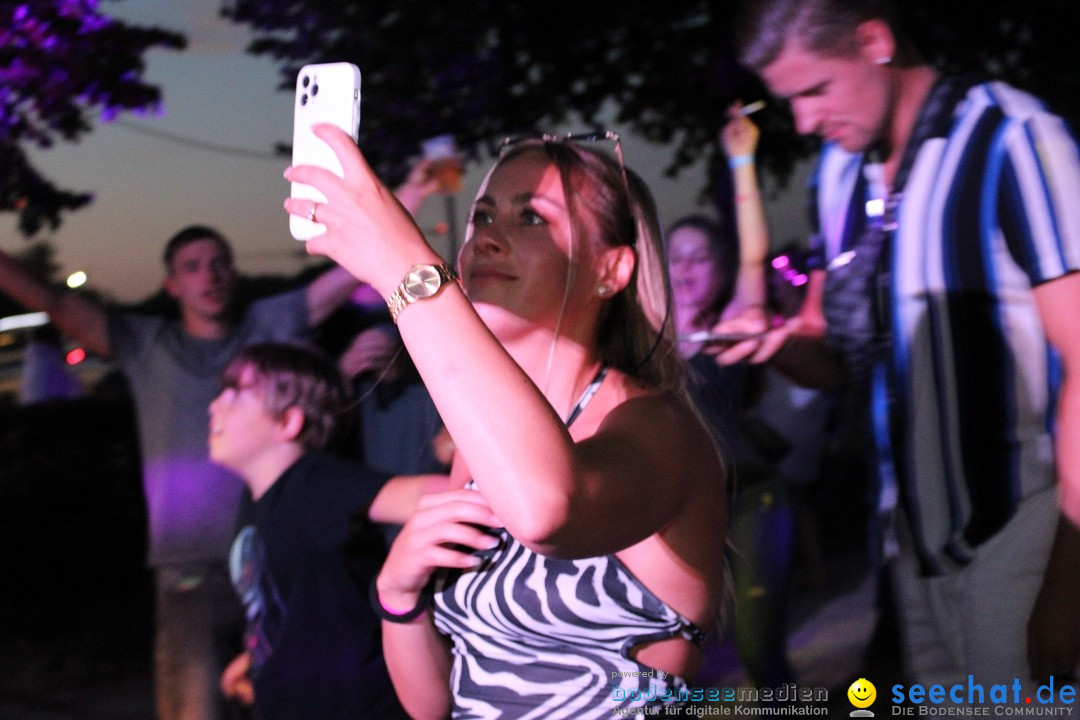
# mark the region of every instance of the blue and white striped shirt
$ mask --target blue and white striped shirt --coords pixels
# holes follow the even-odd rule
[[[1033,97],[1000,82],[975,84],[956,108],[948,131],[923,142],[912,166],[898,210],[891,264],[891,361],[888,369],[889,427],[888,457],[925,571],[938,574],[970,560],[973,550],[1002,527],[1022,499],[1055,483],[1053,439],[1060,364],[1043,331],[1032,288],[1080,269],[1080,162],[1076,141],[1063,121]],[[862,157],[829,145],[823,152],[814,182],[820,233],[828,259],[847,249],[860,231]]]

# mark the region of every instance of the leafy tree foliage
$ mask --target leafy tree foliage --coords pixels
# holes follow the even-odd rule
[[[1080,47],[1076,33],[1080,23],[1080,4],[1073,0],[946,0],[899,0],[898,6],[912,39],[935,66],[947,72],[978,72],[1008,81],[1033,93],[1044,100],[1075,127],[1080,127]]]
[[[61,214],[87,204],[92,196],[84,192],[58,188],[34,168],[24,149],[28,145],[50,148],[57,139],[74,142],[91,129],[87,114],[98,108],[106,121],[122,111],[142,112],[155,107],[161,98],[158,88],[141,82],[143,52],[154,46],[183,48],[183,36],[154,28],[136,28],[99,13],[98,0],[5,0],[0,6],[0,211],[18,212],[20,232],[30,236],[47,226],[54,229],[61,223]]]
[[[292,88],[297,69],[306,62],[350,60],[363,69],[363,114],[360,143],[381,174],[393,182],[403,171],[402,163],[424,137],[450,132],[470,154],[487,147],[496,138],[568,121],[591,126],[611,107],[616,119],[652,141],[672,144],[672,172],[703,155],[716,159],[716,134],[725,107],[737,97],[749,101],[765,96],[761,84],[734,61],[729,32],[739,4],[730,0],[668,0],[661,2],[479,0],[230,0],[222,12],[236,22],[250,24],[257,36],[249,52],[271,56],[281,64],[282,88]],[[1046,98],[1067,117],[1080,118],[1076,68],[1080,68],[1080,43],[1065,35],[1077,27],[1077,0],[898,0],[913,38],[935,64],[949,70],[981,69],[1029,88]],[[811,150],[814,143],[798,139],[785,109],[777,102],[756,118],[763,125],[762,160],[769,171],[783,179],[796,159]]]
[[[503,136],[531,132],[564,122],[592,128],[610,117],[651,141],[671,146],[671,174],[703,155],[718,164],[715,136],[725,108],[738,97],[748,101],[766,96],[758,80],[734,62],[729,32],[739,4],[733,0],[668,0],[662,3],[548,0],[222,0],[224,16],[251,27],[257,36],[249,52],[270,56],[281,66],[282,87],[291,90],[298,67],[309,62],[349,60],[363,68],[362,146],[385,180],[397,183],[422,138],[451,132],[468,155],[476,156]],[[106,120],[119,112],[152,110],[160,100],[158,89],[141,82],[142,56],[152,46],[183,48],[182,36],[155,28],[135,28],[102,15],[97,0],[6,0],[0,7],[0,211],[18,211],[20,230],[28,235],[59,224],[62,213],[86,204],[89,194],[57,187],[34,169],[23,149],[29,144],[47,148],[58,139],[74,141],[89,130],[88,113],[99,110]],[[911,36],[937,66],[950,70],[976,69],[1007,79],[1040,95],[1075,124],[1080,118],[1080,47],[1072,36],[1080,18],[1077,0],[898,0]],[[786,109],[774,102],[756,118],[764,130],[760,157],[767,170],[781,179],[814,144],[796,137]]]
[[[363,70],[361,145],[380,174],[392,183],[401,176],[404,161],[416,151],[420,139],[451,132],[468,155],[491,149],[501,137],[547,129],[560,121],[590,129],[610,115],[653,142],[671,143],[675,168],[693,162],[704,148],[713,146],[723,107],[739,96],[760,97],[755,80],[729,57],[717,40],[721,28],[730,23],[733,3],[704,0],[670,0],[660,3],[500,0],[307,0],[233,0],[224,12],[235,21],[250,24],[258,36],[249,51],[269,55],[281,63],[282,88],[292,88],[298,68],[305,63],[350,60]],[[787,147],[773,158],[791,158]]]

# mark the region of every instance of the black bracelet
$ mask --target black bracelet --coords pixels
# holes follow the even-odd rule
[[[376,579],[372,579],[369,588],[369,600],[372,608],[376,615],[383,620],[394,623],[404,624],[409,623],[415,619],[426,610],[431,599],[431,594],[426,591],[421,593],[416,606],[408,612],[399,614],[389,611],[382,605],[378,593]]]

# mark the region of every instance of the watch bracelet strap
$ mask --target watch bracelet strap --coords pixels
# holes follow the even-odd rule
[[[386,300],[392,321],[396,324],[400,313],[410,304],[421,298],[414,298],[410,299],[406,292],[406,279],[418,266],[413,266],[402,281]],[[446,262],[433,265],[442,277],[443,282],[438,291],[439,293],[447,284],[458,281],[458,277],[454,269]]]
[[[392,321],[396,324],[400,313],[408,303],[407,302],[404,295],[404,285],[402,282],[387,299],[387,304],[391,317]]]

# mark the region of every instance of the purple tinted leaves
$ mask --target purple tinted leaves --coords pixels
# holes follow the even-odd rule
[[[161,29],[131,26],[100,13],[97,0],[37,0],[0,12],[0,169],[0,211],[17,211],[20,230],[27,235],[59,224],[61,213],[89,203],[90,195],[57,188],[31,166],[20,146],[26,144],[46,148],[61,140],[73,142],[91,129],[91,120],[99,114],[108,121],[127,111],[159,112],[162,98],[158,88],[142,81],[145,51],[157,47],[180,49],[186,44],[182,35]]]

